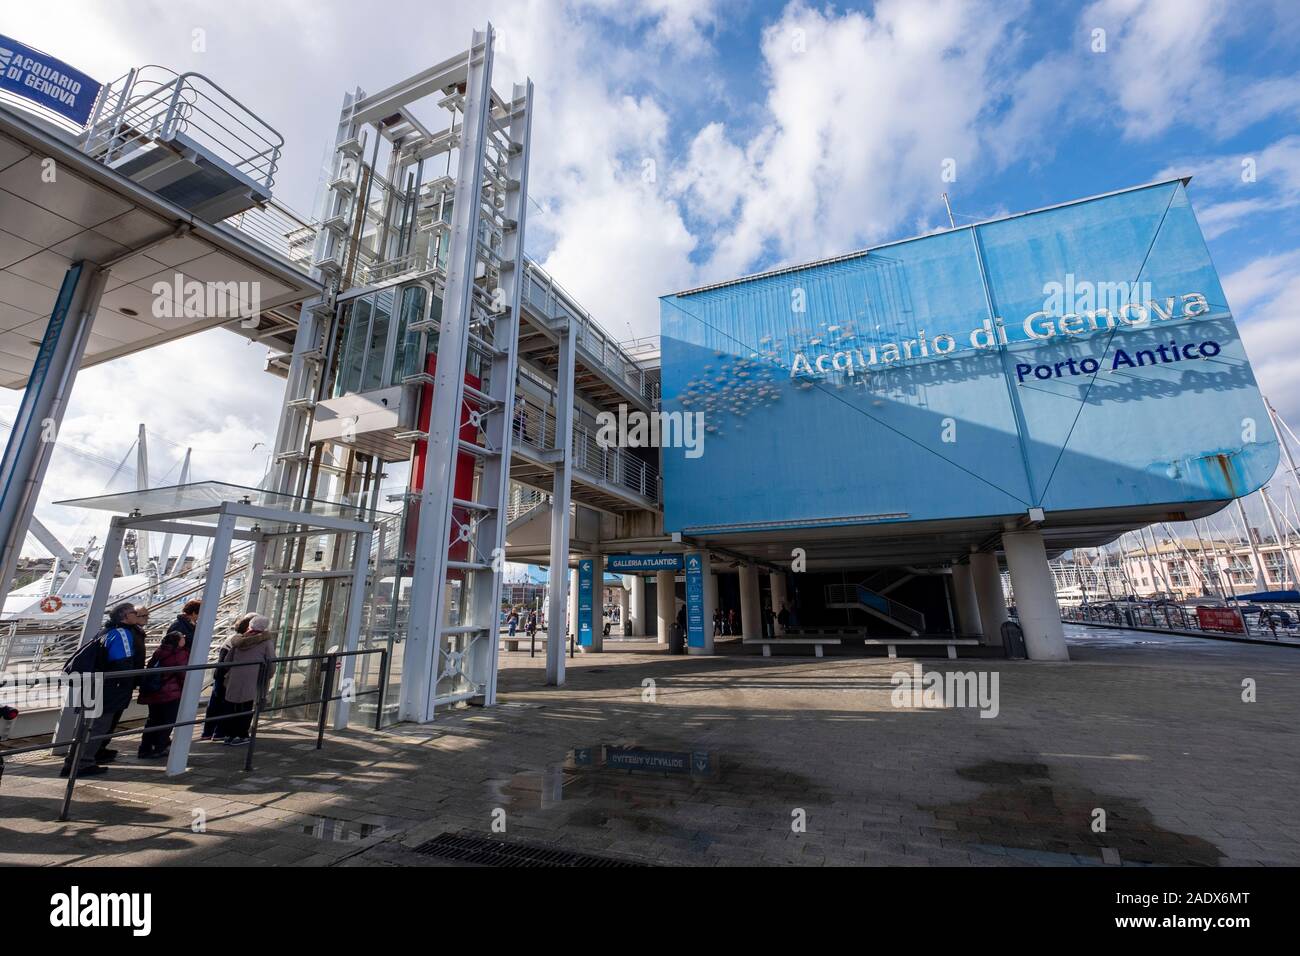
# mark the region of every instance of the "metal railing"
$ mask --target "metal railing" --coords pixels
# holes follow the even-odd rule
[[[268,192],[273,185],[284,140],[280,134],[230,94],[201,74],[190,72],[180,74],[155,64],[132,70],[105,86],[83,136],[83,151],[110,166],[131,151],[156,141],[170,141],[180,134]]]
[[[263,715],[313,704],[318,706],[316,749],[322,749],[329,704],[347,698],[350,702],[362,697],[374,695],[378,698],[375,713],[375,731],[382,729],[384,703],[388,677],[388,651],[384,647],[308,655],[299,655],[255,662],[221,662],[105,672],[104,680],[127,680],[139,677],[256,666],[258,670],[258,694],[251,709],[220,714],[221,721],[246,717],[251,718],[243,771],[253,771],[253,759],[260,720]],[[192,720],[144,726],[98,735],[90,735],[91,723],[79,707],[72,739],[14,748],[0,748],[0,760],[17,755],[70,747],[67,763],[69,773],[59,820],[67,822],[83,753],[90,744],[98,742],[102,745],[113,739],[196,726],[209,721],[207,715]],[[274,665],[305,660],[324,660],[321,697],[272,707],[266,704],[266,693]],[[334,675],[340,658],[380,654],[380,668],[375,689],[365,691],[351,691],[347,694],[334,694]]]
[[[604,447],[600,443],[591,424],[578,422],[573,425],[573,464],[575,469],[604,482],[628,489],[652,501],[658,502],[660,494],[659,473],[655,465],[636,456],[626,449],[615,446]],[[556,446],[556,423],[554,410],[522,395],[517,395],[512,426],[514,441],[542,451],[554,450]]]
[[[540,266],[529,261],[525,270],[525,280],[522,292],[524,301],[552,327],[568,324],[574,329],[579,349],[602,370],[623,383],[653,406],[659,401],[659,383],[657,377],[648,373],[627,351],[605,332],[596,320]]]
[[[1068,622],[1175,632],[1193,632],[1226,636],[1238,635],[1255,639],[1292,640],[1300,638],[1300,614],[1297,610],[1255,605],[1242,605],[1230,602],[1225,605],[1202,605],[1218,611],[1233,612],[1228,617],[1220,615],[1203,622],[1195,607],[1190,607],[1170,601],[1145,602],[1137,601],[1117,601],[1066,606],[1061,609],[1062,619]]]
[[[223,221],[222,225],[256,241],[287,261],[292,266],[305,274],[310,274],[317,229],[317,224],[306,220],[280,202],[273,200],[262,206],[254,206]]]
[[[0,635],[0,671],[15,663],[27,663],[40,670],[58,669],[79,647],[86,616],[84,612],[48,624],[36,622],[23,625],[15,622]],[[189,599],[200,596],[206,585],[205,566],[200,565],[146,584],[113,598],[113,605],[128,602],[147,607],[150,612],[173,608]],[[245,544],[231,552],[220,601],[218,617],[212,632],[217,633],[242,613],[242,577],[247,571],[253,545]],[[172,621],[159,619],[151,622],[146,630],[146,649],[152,648],[162,641]],[[166,586],[189,582],[168,594]],[[164,594],[159,600],[152,599],[156,593]]]
[[[551,501],[551,496],[542,491],[512,482],[506,510],[506,516],[507,524],[511,524],[520,517]]]
[[[659,500],[659,475],[656,467],[623,448],[614,446],[603,447],[592,432],[581,425],[575,425],[573,437],[573,462],[574,468],[607,483],[625,488],[655,502]]]
[[[516,394],[514,408],[512,427],[515,442],[526,444],[539,450],[548,450],[556,448],[556,422],[554,409],[521,394]]]
[[[861,584],[832,584],[825,587],[826,604],[859,604],[876,611],[893,619],[919,633],[924,633],[926,625],[924,615],[918,610],[875,592]]]

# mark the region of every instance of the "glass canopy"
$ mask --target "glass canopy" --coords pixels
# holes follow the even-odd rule
[[[309,516],[356,521],[380,520],[390,515],[377,511],[372,518],[365,508],[352,502],[314,499],[217,481],[195,483],[115,493],[85,498],[57,501],[60,505],[108,511],[126,515],[163,516],[176,512],[208,510],[208,514],[187,515],[185,521],[215,523],[221,506],[226,503],[238,503],[302,515],[305,520],[297,523],[310,524]],[[242,528],[253,524],[255,519],[242,518],[237,522]]]

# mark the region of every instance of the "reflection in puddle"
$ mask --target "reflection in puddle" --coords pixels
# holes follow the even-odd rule
[[[707,829],[713,806],[753,805],[755,801],[777,807],[819,805],[831,802],[822,785],[794,772],[753,764],[736,755],[724,756],[661,739],[664,749],[641,747],[630,741],[573,748],[562,762],[489,781],[492,799],[511,814],[549,813],[557,815],[559,825],[597,829],[616,834],[630,830],[668,840],[685,853],[704,853],[714,841]]]
[[[563,763],[551,765],[539,771],[524,771],[508,779],[493,782],[496,796],[516,808],[545,809],[553,807],[568,799],[606,799],[622,805],[636,808],[673,806],[679,799],[718,779],[716,755],[708,752],[659,750],[631,746],[597,745],[575,748],[567,754]]]
[[[385,832],[385,827],[375,824],[362,823],[336,818],[320,816],[308,818],[310,822],[300,824],[300,832],[318,839],[333,842],[355,842]]]

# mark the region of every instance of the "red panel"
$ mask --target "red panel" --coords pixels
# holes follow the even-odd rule
[[[472,455],[457,453],[454,496],[463,499],[472,499],[475,461]],[[423,489],[427,460],[427,441],[417,441],[408,490],[417,493]],[[470,411],[478,409],[476,403],[467,400],[462,404],[460,439],[477,443],[479,429],[470,422]],[[430,385],[423,387],[417,428],[428,433],[434,388]],[[449,557],[453,560],[466,560],[469,552],[467,542],[456,541],[456,528],[454,524],[449,537]],[[414,553],[416,528],[414,522],[409,522],[406,532],[406,551]],[[428,355],[426,370],[432,377],[436,370],[437,354]],[[452,510],[455,521],[467,521],[470,515],[466,510],[457,508]],[[482,379],[467,373],[464,382],[478,390]]]

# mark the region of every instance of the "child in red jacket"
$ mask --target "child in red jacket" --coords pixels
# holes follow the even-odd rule
[[[148,706],[149,713],[138,754],[141,759],[159,759],[167,756],[171,740],[171,729],[153,730],[148,728],[168,725],[176,722],[185,672],[175,672],[144,677],[138,697],[139,702]],[[188,664],[190,649],[187,637],[178,630],[168,633],[150,660],[149,667],[176,667]]]

